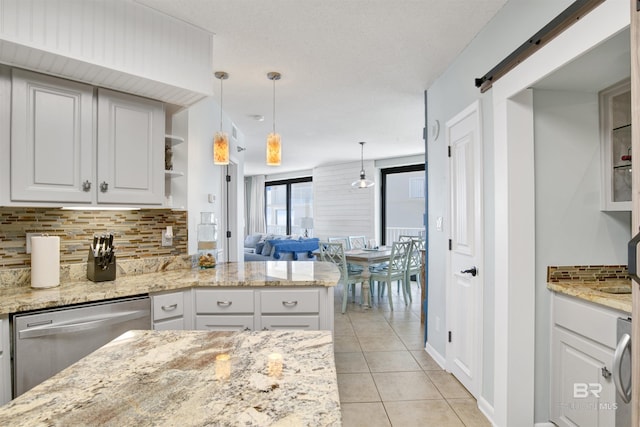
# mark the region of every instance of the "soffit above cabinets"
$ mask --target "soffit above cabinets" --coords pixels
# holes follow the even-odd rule
[[[98,0],[84,3],[82,8],[70,8],[70,2],[54,2],[53,6],[31,7],[31,1],[0,0],[0,62],[10,65],[150,98],[177,105],[188,106],[213,93],[213,77],[211,73],[213,34],[138,4],[123,0]]]

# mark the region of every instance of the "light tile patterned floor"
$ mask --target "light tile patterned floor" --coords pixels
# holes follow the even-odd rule
[[[379,301],[374,300],[374,307],[366,310],[349,301],[345,315],[341,314],[342,298],[342,287],[335,288],[335,358],[344,427],[364,426],[368,427],[385,426],[412,427],[491,426],[477,407],[476,401],[452,375],[442,370],[423,349],[424,329],[420,322],[419,289],[414,281],[412,287],[413,302],[407,306],[394,289],[394,311],[390,310],[386,298]]]

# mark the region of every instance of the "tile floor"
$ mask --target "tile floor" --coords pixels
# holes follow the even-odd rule
[[[374,307],[366,310],[350,301],[345,314],[341,314],[342,298],[342,287],[335,288],[335,358],[344,427],[410,426],[433,427],[466,426],[487,426],[491,425],[477,407],[476,401],[452,375],[442,370],[437,364],[423,349],[424,328],[420,321],[419,291],[416,282],[412,282],[413,303],[405,305],[401,296],[396,293],[394,284],[394,311],[390,310],[386,297],[380,301],[374,300]]]

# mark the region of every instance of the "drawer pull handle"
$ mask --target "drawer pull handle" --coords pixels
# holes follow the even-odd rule
[[[282,304],[285,306],[289,307],[296,306],[298,303],[298,301],[296,300],[292,301],[282,301]]]
[[[176,309],[177,309],[178,305],[177,303],[174,304],[165,306],[161,306],[161,309],[165,311],[172,311]]]
[[[232,301],[217,301],[217,304],[218,306],[227,307],[232,305]]]

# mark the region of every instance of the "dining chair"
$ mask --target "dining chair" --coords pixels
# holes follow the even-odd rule
[[[320,242],[319,244],[321,260],[334,263],[339,268],[341,275],[340,282],[343,286],[343,290],[342,313],[345,313],[347,304],[349,289],[351,290],[352,296],[352,301],[355,302],[356,289],[355,288],[357,283],[363,283],[364,279],[360,272],[351,272],[347,266],[344,250],[344,245],[340,242]],[[367,304],[371,305],[370,299]]]
[[[349,236],[348,238],[349,244],[351,249],[361,249],[366,247],[366,237],[364,236]]]
[[[412,302],[411,285],[411,276],[416,275],[416,282],[418,285],[418,289],[421,289],[420,276],[422,265],[422,260],[421,251],[425,249],[425,242],[423,238],[418,236],[414,236],[411,240],[411,247],[408,256],[406,272],[406,281],[405,279],[406,290],[410,302]]]
[[[389,290],[387,293],[390,308],[393,312],[393,304],[391,288],[391,283],[394,281],[402,282],[403,297],[406,305],[408,303],[407,299],[405,282],[407,277],[406,272],[408,257],[412,242],[410,241],[398,241],[393,243],[389,262],[386,267],[371,271],[370,278],[370,283],[374,281],[378,282],[378,297],[384,293],[384,289],[388,284]]]
[[[350,244],[350,238],[346,237],[329,237],[327,240],[332,243],[341,243],[344,247],[344,251],[347,251],[353,248]],[[358,273],[362,272],[363,268],[361,266],[347,263],[348,270],[353,273]]]

